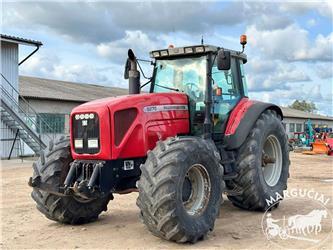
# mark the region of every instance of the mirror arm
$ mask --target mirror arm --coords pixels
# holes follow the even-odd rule
[[[140,90],[141,89],[147,85],[152,82],[152,77],[150,78],[149,79],[147,82],[140,86]]]
[[[156,64],[152,61],[141,59],[136,59],[136,61],[139,67],[140,71],[141,72],[143,77],[148,80],[151,80],[152,77],[147,77],[144,73],[139,62],[139,61],[148,62],[152,65],[156,66],[154,65]]]

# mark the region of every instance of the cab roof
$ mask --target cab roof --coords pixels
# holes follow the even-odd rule
[[[150,56],[151,58],[160,59],[166,59],[176,57],[185,57],[193,55],[204,54],[206,54],[210,52],[215,53],[222,49],[226,51],[230,51],[231,55],[232,56],[237,57],[243,60],[243,63],[246,63],[247,59],[247,55],[241,52],[211,45],[191,45],[193,46],[175,47],[170,47],[166,49],[156,50],[150,52]]]

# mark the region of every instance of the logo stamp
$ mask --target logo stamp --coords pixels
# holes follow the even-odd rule
[[[293,189],[289,190],[285,190],[283,195],[276,193],[276,196],[266,200],[266,202],[269,207],[263,215],[261,224],[263,232],[267,239],[280,247],[300,249],[312,248],[318,246],[328,239],[332,233],[332,216],[329,210],[326,206],[330,201],[330,199],[312,189]],[[284,200],[279,209],[272,210],[282,199]]]

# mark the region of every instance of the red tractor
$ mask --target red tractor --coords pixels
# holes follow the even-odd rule
[[[197,45],[152,51],[149,55],[153,58],[154,72],[149,82],[150,92],[140,94],[140,73],[137,69],[138,60],[130,49],[125,69],[125,78],[129,79],[129,95],[102,99],[86,103],[73,109],[70,119],[70,135],[50,144],[33,165],[34,172],[28,184],[33,187],[32,198],[37,202],[37,208],[49,219],[68,224],[80,224],[96,220],[102,211],[106,211],[109,201],[113,199],[113,194],[126,194],[132,192],[139,192],[137,202],[143,222],[154,235],[175,242],[195,242],[201,239],[214,228],[214,223],[219,213],[222,202],[222,193],[226,194],[231,202],[241,209],[265,211],[270,206],[268,201],[278,193],[282,196],[286,188],[289,171],[289,154],[287,138],[282,122],[283,115],[280,108],[273,104],[249,100],[243,66],[248,61],[245,53],[207,45]],[[241,43],[244,51],[244,38]]]

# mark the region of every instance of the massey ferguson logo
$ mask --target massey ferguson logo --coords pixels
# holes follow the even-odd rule
[[[143,111],[147,113],[156,112],[169,111],[173,111],[182,110],[180,111],[188,110],[188,106],[186,105],[157,105],[155,106],[148,106],[144,107]]]
[[[301,242],[302,246],[302,249],[310,248],[317,246],[328,238],[332,232],[332,218],[329,210],[325,207],[329,202],[329,198],[326,199],[324,195],[314,191],[315,190],[301,190],[293,189],[289,192],[284,192],[284,201],[280,206],[295,207],[294,211],[286,213],[283,208],[277,209],[271,211],[271,208],[276,205],[279,200],[281,200],[282,196],[278,194],[277,196],[265,201],[271,206],[265,213],[262,219],[262,228],[265,235],[272,243],[277,244],[281,247],[290,248],[294,247],[293,241]],[[303,209],[299,210],[299,206],[296,204],[302,204]],[[296,248],[300,248],[299,243]]]

